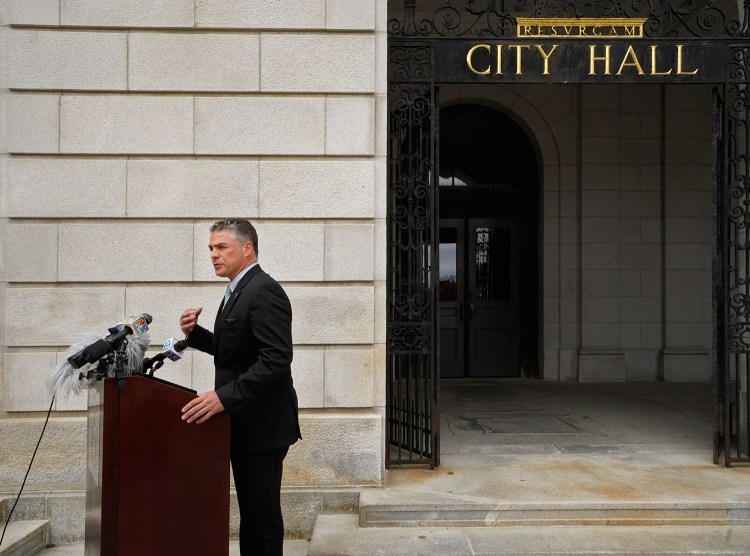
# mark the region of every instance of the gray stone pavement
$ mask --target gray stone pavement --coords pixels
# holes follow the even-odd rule
[[[614,460],[656,458],[664,461],[701,462],[711,459],[713,395],[711,385],[704,383],[579,383],[528,381],[481,381],[443,380],[441,386],[441,458],[443,466],[484,467],[521,460],[532,455],[544,456],[550,461],[559,456],[604,456]]]
[[[82,556],[84,553],[84,545],[69,546],[50,548],[38,553],[43,556]],[[303,540],[289,540],[284,542],[284,552],[285,556],[306,556],[308,549],[309,541]],[[229,547],[229,556],[239,556],[239,543],[235,542],[230,542]]]
[[[437,470],[401,469],[388,472],[387,489],[368,491],[362,497],[369,502],[414,503],[420,500],[501,503],[594,507],[609,503],[666,504],[692,504],[717,503],[725,507],[750,504],[750,467],[728,468],[712,463],[712,386],[708,384],[635,383],[613,384],[550,383],[534,381],[443,381],[441,393],[441,465]]]
[[[554,555],[590,555],[594,554],[623,555],[645,554],[652,555],[703,554],[722,555],[747,555],[750,551],[750,527],[640,527],[636,526],[618,527],[565,527],[421,528],[358,528],[356,516],[320,516],[308,553],[309,556],[445,556]]]
[[[589,554],[750,554],[750,467],[727,468],[712,463],[712,423],[713,397],[711,384],[626,383],[616,384],[547,383],[535,381],[445,381],[441,391],[441,465],[437,470],[413,469],[389,470],[386,488],[363,491],[360,516],[320,516],[309,548],[309,556],[388,554],[392,555]]]

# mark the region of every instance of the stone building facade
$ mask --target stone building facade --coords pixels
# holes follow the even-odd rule
[[[300,400],[303,441],[292,447],[286,461],[283,496],[289,536],[308,536],[319,511],[355,511],[360,490],[385,485],[387,102],[387,8],[385,0],[311,0],[307,1],[205,0],[5,0],[1,5],[0,181],[2,242],[0,300],[0,494],[12,495],[19,487],[51,400],[44,382],[69,345],[83,332],[101,332],[126,315],[149,312],[154,346],[179,332],[178,315],[187,306],[203,305],[205,321],[217,310],[225,286],[213,275],[207,251],[208,226],[222,216],[248,217],[258,225],[260,264],[286,287],[294,310],[294,379]],[[508,116],[524,130],[535,149],[539,169],[537,377],[552,381],[709,380],[711,367],[711,86],[702,85],[481,85],[447,85],[441,89],[441,109],[464,104],[487,106]],[[85,497],[86,399],[59,399],[27,487],[19,517],[51,519],[51,542],[62,544],[82,541]],[[211,358],[191,351],[181,362],[163,367],[160,377],[202,391],[212,388]]]
[[[127,314],[147,312],[154,316],[151,332],[154,346],[179,332],[178,315],[185,306],[203,305],[206,321],[217,311],[224,287],[213,274],[207,250],[208,226],[222,216],[248,217],[258,224],[260,264],[284,285],[293,304],[295,353],[293,374],[300,401],[303,441],[290,451],[285,469],[286,522],[294,535],[309,532],[319,508],[351,508],[358,488],[383,484],[384,265],[384,100],[385,2],[330,0],[264,2],[252,1],[2,1],[2,225],[3,245],[0,493],[13,494],[19,487],[51,399],[44,385],[50,370],[80,333],[104,331]],[[84,521],[86,400],[58,399],[17,516],[50,517],[53,543],[81,541]],[[212,388],[212,361],[193,352],[178,363],[161,369],[161,377],[201,391]]]

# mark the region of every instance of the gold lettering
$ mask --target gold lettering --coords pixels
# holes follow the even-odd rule
[[[604,75],[610,75],[610,53],[611,45],[604,45],[605,53],[603,57],[596,56],[596,45],[589,45],[590,51],[590,68],[589,75],[596,75],[595,66],[595,62],[600,61],[605,61],[605,66]]]
[[[496,57],[496,64],[497,62],[496,71],[496,75],[501,75],[503,74],[502,67],[502,48],[503,48],[501,44],[497,44],[496,47],[497,52]]]
[[[632,45],[630,45],[616,74],[621,76],[623,68],[627,66],[636,68],[639,75],[643,75],[644,73],[635,53]],[[628,62],[629,57],[632,61]]]
[[[483,71],[479,71],[474,67],[472,59],[474,54],[477,49],[485,49],[490,53],[491,49],[490,45],[483,44],[479,44],[474,46],[468,51],[466,59],[467,65],[470,70],[474,73],[478,75],[486,75],[490,73],[490,66],[488,65],[487,69]]]
[[[543,75],[550,75],[549,68],[549,59],[552,54],[559,45],[553,45],[549,53],[546,53],[541,45],[536,45],[537,49],[542,56],[544,60],[544,66]]]
[[[514,48],[516,49],[516,75],[523,75],[522,64],[522,49],[528,49],[531,47],[528,45],[509,45],[508,47],[509,49]]]
[[[677,49],[677,70],[676,75],[696,75],[700,70],[696,69],[691,72],[686,72],[682,70],[682,66],[683,62],[682,51],[684,46],[685,45],[681,44],[676,45]]]
[[[657,51],[658,45],[651,45],[650,50],[651,48],[651,70],[650,74],[656,76],[663,76],[670,75],[673,70],[669,69],[668,71],[660,72],[656,70],[657,64]]]
[[[548,37],[563,36],[572,38],[599,37],[607,36],[616,37],[644,37],[643,27],[647,19],[618,17],[598,18],[570,18],[566,17],[554,18],[544,18],[540,19],[519,17],[516,22],[516,32],[518,37]]]

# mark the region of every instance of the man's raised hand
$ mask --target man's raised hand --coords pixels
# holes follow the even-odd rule
[[[196,325],[200,314],[202,311],[202,307],[196,307],[194,308],[189,308],[184,311],[183,312],[180,317],[180,326],[182,330],[186,337],[190,334]]]

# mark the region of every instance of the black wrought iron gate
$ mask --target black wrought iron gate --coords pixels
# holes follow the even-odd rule
[[[716,356],[715,360],[716,432],[714,442],[714,463],[718,462],[723,453],[725,466],[750,463],[750,396],[748,388],[750,377],[750,122],[750,107],[748,95],[750,91],[750,45],[748,41],[748,4],[746,1],[743,27],[741,31],[742,40],[729,45],[729,63],[727,79],[721,91],[714,94],[714,139],[715,227],[714,292]]]
[[[393,44],[389,44],[388,196],[389,231],[388,236],[388,299],[387,442],[386,451],[388,464],[420,464],[435,467],[439,462],[438,439],[439,417],[437,412],[438,356],[436,280],[437,266],[437,177],[436,167],[439,123],[437,91],[432,79],[431,48],[420,44]]]
[[[487,43],[515,38],[518,18],[643,18],[644,36],[657,45],[676,47],[680,58],[684,46],[692,41],[720,58],[722,71],[715,73],[714,132],[714,212],[715,216],[714,303],[714,375],[716,399],[714,447],[715,463],[723,456],[725,465],[750,462],[750,162],[750,125],[748,99],[750,88],[750,0],[746,0],[741,15],[734,0],[692,0],[678,4],[662,0],[402,0],[388,0],[388,240],[386,466],[417,464],[434,467],[439,464],[439,422],[438,405],[439,355],[437,315],[438,225],[438,84],[452,80],[450,71],[436,78],[436,49],[445,52],[446,41],[480,40]],[[656,71],[655,53],[652,54],[652,78]],[[560,82],[577,83],[569,77]],[[511,80],[524,82],[517,74]]]

